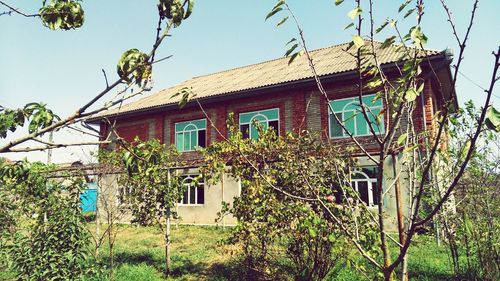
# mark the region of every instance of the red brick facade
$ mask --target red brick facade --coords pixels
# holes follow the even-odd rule
[[[328,140],[328,111],[327,100],[319,92],[315,86],[297,86],[296,88],[270,92],[261,92],[245,97],[234,95],[222,102],[212,102],[208,100],[204,101],[203,109],[218,129],[211,128],[210,120],[207,120],[207,145],[214,141],[220,141],[227,137],[226,121],[230,112],[233,112],[236,124],[241,113],[273,108],[279,108],[280,135],[284,135],[286,131],[300,132],[302,130],[307,129],[311,131],[320,130],[324,139]],[[157,110],[151,113],[147,112],[126,118],[117,118],[116,123],[116,130],[120,137],[131,143],[136,136],[143,140],[156,138],[163,142],[174,144],[175,140],[175,123],[185,121],[205,118],[204,114],[197,105],[189,105],[181,109],[175,106],[171,106],[161,111]],[[434,108],[439,108],[432,103],[438,100],[430,81],[426,81],[422,95],[417,100],[413,118],[416,131],[432,130],[434,125]],[[343,98],[357,96],[357,88],[354,81],[345,81],[343,82],[324,84],[329,99],[333,100]],[[360,142],[368,146],[368,150],[373,151],[376,146],[370,147],[370,144],[375,144],[373,137],[358,137]],[[351,144],[351,139],[335,139],[336,142]],[[101,125],[101,132],[105,134],[107,130],[106,126]],[[422,100],[425,106],[422,108]]]

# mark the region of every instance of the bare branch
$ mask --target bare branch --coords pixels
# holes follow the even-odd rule
[[[112,142],[110,141],[86,142],[63,143],[56,143],[46,142],[39,139],[32,139],[38,142],[45,143],[48,145],[36,147],[13,148],[12,148],[8,151],[11,152],[22,152],[39,151],[43,151],[48,149],[59,148],[69,147],[74,146],[95,145],[108,144]]]
[[[17,8],[15,8],[12,6],[11,6],[3,1],[0,1],[0,5],[2,5],[8,8],[11,11],[5,12],[4,12],[1,14],[0,15],[7,14],[11,15],[12,13],[13,12],[25,17],[40,17],[40,15],[38,14],[27,14],[21,11]]]

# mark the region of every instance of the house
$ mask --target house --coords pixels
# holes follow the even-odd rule
[[[200,156],[195,147],[204,147],[213,142],[222,141],[227,134],[226,121],[231,111],[245,136],[253,138],[258,137],[251,120],[257,119],[265,127],[274,129],[281,135],[288,131],[300,131],[305,129],[320,132],[324,139],[331,139],[341,144],[351,144],[351,140],[341,130],[329,110],[328,101],[338,117],[344,119],[347,127],[370,152],[377,153],[365,119],[354,118],[357,74],[355,58],[346,50],[348,43],[310,51],[318,74],[329,98],[328,100],[318,92],[318,88],[306,59],[301,57],[289,65],[286,57],[196,77],[142,99],[102,113],[91,120],[94,124],[99,124],[102,135],[107,135],[110,130],[103,118],[115,123],[118,135],[128,141],[132,141],[136,136],[143,140],[156,138],[165,143],[175,145],[184,157],[194,159]],[[416,101],[416,106],[413,111],[413,126],[417,132],[434,130],[436,112],[443,100],[450,100],[451,87],[450,54],[444,51],[427,50],[418,55],[423,58],[421,78],[424,84],[423,92]],[[222,201],[230,202],[242,190],[239,181],[225,176],[218,185],[210,186],[201,184],[196,187],[188,188],[182,201],[177,207],[183,223],[204,224],[213,224]],[[359,169],[353,183],[361,198],[369,207],[374,203],[374,188],[377,184],[376,169],[366,157],[358,157]],[[381,43],[374,42],[379,62],[391,80],[397,78],[402,64],[400,59],[401,51],[396,45],[381,49]],[[181,109],[178,105],[179,97],[173,98],[174,94],[187,87],[191,89],[216,127],[211,126],[196,102],[191,101]],[[374,92],[365,92],[363,102],[374,112],[381,112],[385,106],[381,101],[372,103]],[[388,200],[387,212],[393,216],[396,211],[395,200]],[[386,169],[383,186],[393,178],[392,169]],[[183,172],[187,175],[186,181],[196,175],[198,169],[192,168]],[[226,218],[225,224],[235,224],[234,218]],[[374,130],[384,133],[383,124]],[[403,192],[404,201],[408,201],[408,192]],[[393,190],[385,195],[394,198]],[[387,165],[395,164],[389,161]]]

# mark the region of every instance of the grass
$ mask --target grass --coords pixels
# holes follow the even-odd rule
[[[235,262],[233,257],[226,253],[227,247],[222,245],[218,242],[229,235],[229,230],[224,228],[191,226],[179,226],[172,229],[172,270],[171,277],[167,280],[227,280],[225,276],[230,276]],[[160,229],[149,227],[120,226],[115,247],[115,261],[116,267],[115,280],[162,280],[163,272],[165,268],[163,235]],[[104,246],[103,253],[108,252]]]
[[[237,255],[232,255],[237,249],[223,245],[219,242],[230,235],[229,229],[195,226],[174,226],[172,230],[172,264],[173,272],[167,280],[242,280],[242,271]],[[154,281],[165,280],[163,273],[165,268],[164,259],[164,249],[163,234],[159,229],[150,227],[137,227],[129,225],[119,225],[114,254],[115,262],[114,280],[135,280]],[[419,236],[416,240],[410,251],[409,267],[410,271],[410,280],[428,281],[435,280],[452,280],[451,266],[447,255],[446,248],[437,246],[431,237]],[[362,275],[351,268],[341,267],[337,276],[327,279],[340,281],[367,280]],[[14,280],[13,272],[0,272],[0,280]],[[108,249],[104,245],[101,251],[101,259],[106,262]]]
[[[241,272],[236,255],[231,255],[232,249],[228,246],[224,246],[219,243],[222,239],[228,237],[230,233],[228,229],[212,227],[188,226],[179,226],[178,230],[175,226],[172,231],[172,264],[173,270],[172,275],[168,280],[238,280]],[[164,247],[162,234],[157,228],[149,228],[129,226],[120,226],[115,249],[116,270],[115,274],[116,280],[164,280],[162,273],[165,267],[164,262]],[[419,236],[410,251],[409,267],[411,280],[418,280],[423,281],[452,279],[452,274],[446,248],[437,246],[431,237]],[[343,268],[334,279],[339,281],[362,280],[364,276],[351,269]]]

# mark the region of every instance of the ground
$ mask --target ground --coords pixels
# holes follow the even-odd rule
[[[221,240],[229,236],[230,230],[219,227],[179,226],[178,228],[173,227],[172,257],[173,275],[169,280],[239,280],[240,273],[236,255],[232,255],[235,251],[229,247],[221,245]],[[121,226],[118,233],[115,252],[117,265],[116,280],[164,280],[161,273],[164,268],[164,249],[162,235],[159,229],[128,226]],[[439,280],[452,279],[451,266],[446,252],[446,248],[437,246],[431,237],[419,236],[411,251],[410,268],[411,280]],[[342,270],[336,280],[359,280],[364,278],[349,270]]]
[[[172,275],[168,280],[240,280],[242,275],[235,248],[223,245],[221,241],[230,235],[230,228],[191,226],[173,226],[172,233],[172,264],[173,270]],[[159,229],[151,227],[140,227],[128,225],[119,225],[115,249],[115,264],[116,268],[114,280],[120,281],[131,280],[151,281],[164,280],[162,273],[165,267],[164,262],[164,242],[162,233]],[[410,252],[410,280],[428,281],[433,280],[452,280],[451,265],[445,248],[437,246],[432,237],[424,236],[418,236]],[[363,276],[350,269],[344,267],[335,280],[345,281],[358,280],[366,280]],[[12,272],[0,272],[0,280],[15,280]],[[102,261],[107,261],[107,248],[105,245],[101,250]],[[89,225],[90,229],[94,229],[94,225]]]

